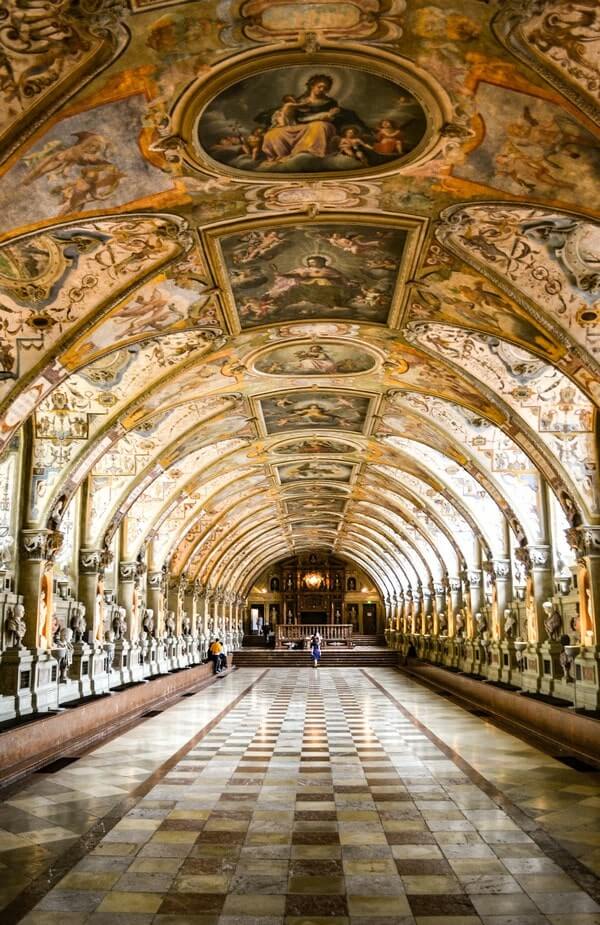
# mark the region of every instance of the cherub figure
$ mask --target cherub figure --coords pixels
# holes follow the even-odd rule
[[[396,154],[401,155],[403,152],[403,140],[401,130],[397,127],[396,123],[389,119],[382,119],[378,124],[375,132],[376,140],[373,149],[378,153],[386,155]]]
[[[271,118],[271,126],[285,126],[295,124],[295,110],[302,104],[298,104],[294,96],[287,95],[282,98],[282,102],[279,108],[274,111]]]
[[[373,146],[365,142],[356,126],[348,126],[342,130],[338,147],[339,153],[352,158],[358,161],[366,167],[369,163],[366,150],[373,150]]]
[[[253,161],[258,161],[261,157],[264,134],[264,130],[257,127],[250,133],[242,138],[242,146],[244,153],[251,157]]]

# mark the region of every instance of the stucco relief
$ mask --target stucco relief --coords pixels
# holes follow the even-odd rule
[[[598,510],[598,496],[594,486],[597,463],[594,434],[595,420],[595,409],[579,388],[556,369],[530,353],[497,338],[477,334],[442,324],[415,323],[410,332],[410,339],[431,351],[469,370],[470,375],[475,376],[486,386],[498,394],[534,431],[558,461],[592,510]]]
[[[598,91],[600,87],[600,70],[598,64],[600,52],[600,22],[596,0],[579,0],[575,3],[565,3],[560,0],[545,2],[538,0],[510,0],[496,15],[492,23],[495,33],[508,49],[536,70],[590,116],[600,123],[600,109],[598,105]]]
[[[403,33],[404,17],[407,5],[405,0],[313,0],[225,0],[221,4],[221,10],[228,24],[222,29],[221,38],[227,45],[238,45],[247,42],[267,43],[293,40],[306,33],[315,33],[315,39],[357,41],[370,41],[384,43],[396,43]]]
[[[0,146],[5,156],[72,94],[109,64],[127,46],[128,34],[121,20],[126,14],[121,3],[110,0],[76,3],[71,0],[6,0],[0,16]]]
[[[600,227],[597,222],[560,211],[502,203],[498,204],[477,204],[452,208],[444,214],[444,221],[437,231],[438,238],[448,247],[477,267],[522,303],[533,305],[537,320],[554,330],[563,331],[589,355],[590,369],[599,371],[600,339]]]
[[[419,395],[409,392],[396,395],[393,401],[393,408],[407,408],[442,427],[451,438],[451,442],[465,447],[471,455],[498,486],[505,500],[514,510],[530,540],[534,542],[540,539],[542,527],[537,506],[537,495],[539,488],[539,479],[534,464],[508,435],[485,419],[468,409],[432,396]]]

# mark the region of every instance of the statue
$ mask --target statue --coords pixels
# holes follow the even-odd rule
[[[186,615],[182,619],[182,636],[187,637],[191,636],[191,618]]]
[[[440,635],[447,635],[448,624],[446,612],[441,612],[438,617],[438,626]]]
[[[175,613],[173,611],[169,611],[166,618],[165,622],[166,636],[170,637],[174,636],[176,627]]]
[[[114,632],[115,639],[120,640],[124,638],[127,631],[126,611],[124,607],[119,607],[112,621],[112,628]]]
[[[563,673],[564,681],[567,683],[573,683],[574,680],[571,674],[571,669],[574,659],[568,654],[563,647],[559,657],[559,662]]]
[[[514,612],[511,608],[506,608],[504,611],[504,634],[507,638],[512,640],[513,634],[517,625],[517,618]]]
[[[463,609],[459,609],[456,614],[456,637],[462,637],[464,633],[465,623],[465,613]]]
[[[143,632],[149,636],[153,636],[154,632],[154,627],[155,623],[154,618],[154,613],[153,609],[149,608],[145,608],[143,612],[142,624]]]
[[[544,622],[544,626],[547,636],[550,641],[559,641],[563,633],[562,620],[562,616],[550,600],[541,604],[546,615]]]
[[[72,614],[69,625],[73,633],[75,643],[82,643],[86,629],[85,612],[85,606],[79,602],[72,608]]]
[[[69,627],[61,627],[56,647],[58,659],[59,683],[68,683],[68,670],[72,664],[73,656],[73,645],[72,641],[73,635],[73,630]]]
[[[25,635],[27,628],[24,616],[24,606],[18,602],[8,613],[6,625],[6,631],[8,639],[8,647],[13,648],[22,648],[22,640]]]
[[[475,636],[482,639],[484,633],[487,629],[487,620],[485,616],[482,612],[477,612],[475,615],[476,631]]]

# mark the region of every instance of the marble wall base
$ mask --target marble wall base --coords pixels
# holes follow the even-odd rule
[[[130,722],[137,716],[186,690],[194,689],[213,680],[212,665],[206,664],[157,678],[152,684],[141,684],[116,692],[112,696],[88,701],[77,708],[37,719],[34,724],[15,728],[0,734],[0,781],[5,784],[52,760],[69,749],[80,747],[82,742],[86,746],[111,734],[121,726]],[[7,698],[3,696],[0,700],[0,705]]]
[[[542,663],[541,654],[537,646],[533,645],[528,645],[524,651],[521,666],[521,688],[525,691],[532,693],[539,693],[541,685],[542,671]]]
[[[560,657],[562,650],[562,646],[559,642],[551,641],[546,641],[540,645],[540,654],[542,670],[542,674],[540,680],[540,692],[550,696],[560,696],[557,692],[557,687],[561,687],[564,675],[562,667],[560,663]]]
[[[599,686],[600,670],[600,649],[596,647],[585,647],[575,660],[574,669],[575,681],[574,685],[575,691],[575,706],[582,709],[600,711],[600,690]]]
[[[44,650],[15,647],[4,651],[0,659],[0,692],[3,696],[0,701],[0,719],[23,716],[35,711],[44,712],[58,709],[58,663],[49,653]]]

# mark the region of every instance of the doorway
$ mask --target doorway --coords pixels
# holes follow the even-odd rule
[[[322,624],[327,623],[327,613],[324,611],[320,612],[309,612],[303,611],[300,615],[300,621],[301,625],[318,624]]]

